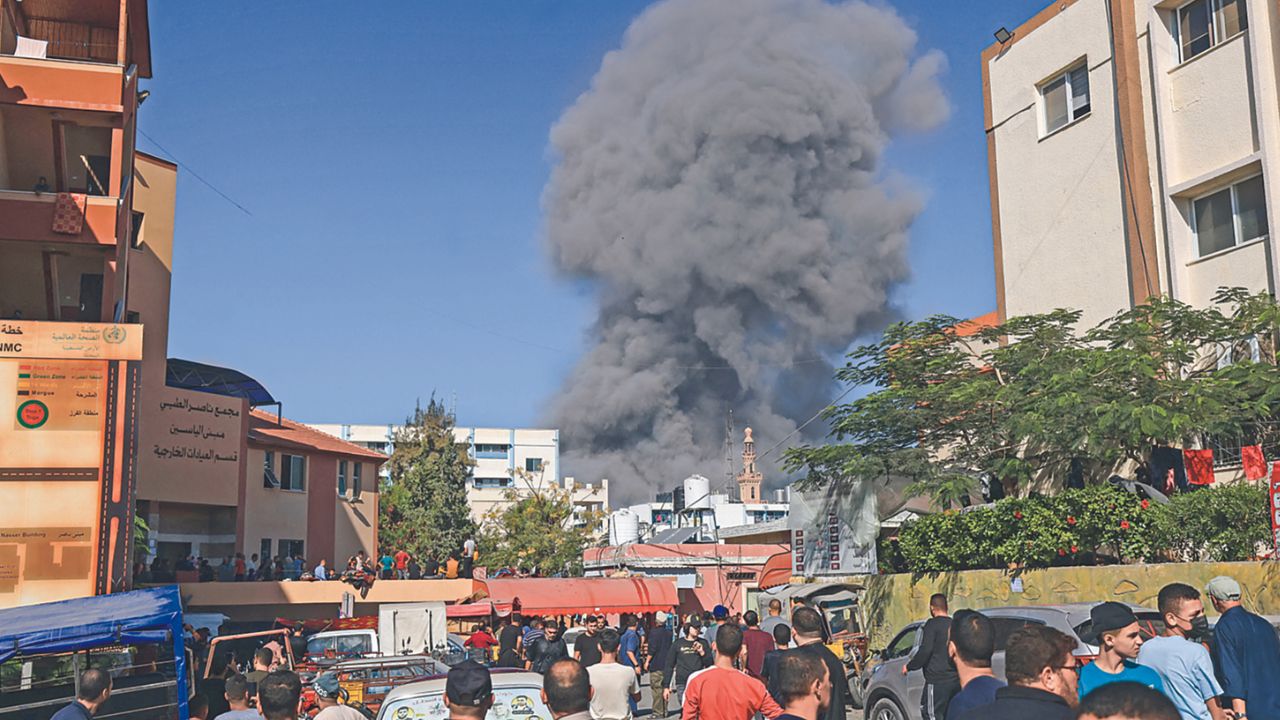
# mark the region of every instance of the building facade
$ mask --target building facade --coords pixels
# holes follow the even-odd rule
[[[1268,225],[1280,195],[1274,179],[1280,145],[1280,57],[1277,53],[1280,6],[1271,0],[1057,0],[981,54],[999,319],[1063,307],[1081,309],[1089,326],[1160,293],[1197,306],[1209,305],[1220,286],[1275,291],[1277,281],[1276,246]]]
[[[510,490],[521,496],[557,487],[569,494],[575,506],[575,522],[585,524],[609,510],[608,479],[602,479],[596,483],[581,483],[570,477],[561,477],[559,462],[559,431],[555,429],[516,428],[454,427],[453,431],[456,442],[467,446],[468,454],[475,464],[468,482],[468,502],[473,520],[479,523],[508,506],[507,494]],[[373,451],[389,456],[395,450],[394,441],[399,426],[370,424],[311,424],[313,428]],[[604,528],[608,521],[601,519],[597,527]],[[387,478],[385,466],[381,477]]]

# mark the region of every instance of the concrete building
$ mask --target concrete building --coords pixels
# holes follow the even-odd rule
[[[1267,221],[1280,196],[1275,180],[1280,141],[1280,68],[1277,51],[1280,5],[1270,0],[1057,0],[981,54],[999,319],[1062,307],[1083,309],[1083,321],[1092,324],[1161,293],[1197,306],[1208,305],[1219,286],[1275,291],[1277,283],[1276,246]]]
[[[452,430],[456,441],[467,446],[469,455],[475,462],[468,488],[468,501],[473,519],[481,524],[488,515],[507,506],[506,494],[510,489],[521,495],[557,487],[569,493],[575,506],[577,522],[585,523],[589,517],[609,512],[608,479],[602,479],[597,483],[580,483],[571,477],[561,477],[559,462],[559,432],[555,429],[456,427]],[[368,449],[389,456],[394,450],[394,441],[399,425],[316,423],[310,427]],[[601,519],[598,528],[607,528],[607,520]],[[387,477],[385,466],[381,477]]]
[[[732,611],[744,611],[756,606],[754,597],[758,591],[760,576],[767,561],[776,555],[787,555],[789,548],[788,544],[634,544],[584,549],[584,572],[586,576],[626,577],[632,576],[674,579],[677,587],[680,613],[700,613],[711,610],[717,605],[724,605]]]

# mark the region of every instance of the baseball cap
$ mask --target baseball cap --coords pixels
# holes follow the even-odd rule
[[[477,707],[482,705],[492,694],[492,686],[489,669],[473,660],[467,660],[452,667],[447,673],[445,692],[449,702],[455,705]]]
[[[1240,586],[1237,581],[1228,576],[1217,576],[1210,580],[1206,587],[1206,593],[1211,596],[1220,600],[1235,601],[1241,600],[1242,592]]]
[[[1118,602],[1108,601],[1095,606],[1090,610],[1090,618],[1092,622],[1092,631],[1099,636],[1103,633],[1120,629],[1137,622],[1137,619],[1130,607]]]
[[[339,696],[340,690],[340,684],[337,675],[333,673],[323,673],[316,677],[314,681],[313,686],[317,696],[325,698],[335,698]]]
[[[724,618],[728,617],[729,613],[728,608],[722,605],[716,605],[713,609],[712,613],[715,618]]]
[[[654,619],[657,624],[663,624],[667,622],[668,616],[666,612],[660,611],[656,611],[654,617]]]

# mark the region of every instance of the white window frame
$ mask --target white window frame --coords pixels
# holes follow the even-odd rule
[[[1041,130],[1041,138],[1047,137],[1061,131],[1092,114],[1092,83],[1088,81],[1089,69],[1087,56],[1071,63],[1060,71],[1047,78],[1036,86],[1039,109]],[[1056,128],[1050,128],[1045,95],[1045,88],[1060,79],[1064,80],[1065,97],[1068,119],[1064,124]],[[1073,117],[1071,74],[1078,69],[1084,69],[1086,80],[1090,86],[1088,91],[1087,102],[1088,109],[1079,115]]]
[[[1178,63],[1181,64],[1204,55],[1225,42],[1248,31],[1250,16],[1248,10],[1248,4],[1245,0],[1241,0],[1244,13],[1245,27],[1237,33],[1224,37],[1225,30],[1221,26],[1221,18],[1222,0],[1207,0],[1211,19],[1209,30],[1210,34],[1210,45],[1205,50],[1190,57],[1184,56],[1184,48],[1181,36],[1181,19],[1183,10],[1199,0],[1188,0],[1174,8],[1172,15],[1173,37],[1178,56]]]
[[[1250,243],[1268,239],[1271,220],[1269,212],[1266,217],[1268,229],[1268,233],[1254,238],[1242,239],[1237,187],[1246,182],[1262,176],[1262,171],[1232,181],[1224,186],[1218,186],[1213,189],[1190,198],[1189,212],[1194,253],[1195,259],[1200,259],[1231,251]],[[1198,231],[1198,218],[1196,210],[1196,203],[1204,199],[1223,191],[1228,190],[1231,203],[1233,233],[1235,241],[1231,246],[1217,250],[1208,254],[1201,254]],[[1264,212],[1270,209],[1265,205],[1266,199],[1264,194]]]

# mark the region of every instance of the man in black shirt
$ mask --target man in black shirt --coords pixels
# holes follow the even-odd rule
[[[509,616],[502,619],[502,624],[498,632],[498,638],[499,650],[497,662],[497,667],[513,668],[521,666],[518,649],[518,643],[523,630],[516,624],[512,622],[512,618]]]
[[[564,641],[559,635],[559,626],[553,621],[548,621],[544,627],[544,636],[536,640],[526,651],[530,670],[539,673],[544,673],[558,660],[569,658],[568,650]]]
[[[824,715],[818,720],[845,720],[848,685],[844,664],[832,651],[823,644],[823,618],[815,609],[801,606],[794,610],[792,617],[792,631],[797,647],[786,652],[791,653],[807,653],[816,655],[828,668],[831,689],[830,700]]]
[[[945,720],[947,713],[947,708],[951,700],[960,690],[959,680],[956,669],[948,653],[950,622],[947,598],[941,594],[933,594],[930,599],[929,606],[931,617],[923,626],[921,643],[917,652],[903,668],[903,674],[915,670],[923,670],[925,686],[921,696],[921,710],[923,720]]]
[[[684,636],[674,642],[669,652],[663,674],[662,695],[670,710],[671,696],[676,695],[676,706],[682,705],[684,688],[689,677],[696,672],[711,666],[713,661],[713,654],[709,643],[700,637],[701,625],[696,616],[691,616],[682,629]]]
[[[1071,720],[1075,715],[1074,707],[1078,704],[1079,660],[1075,657],[1076,639],[1044,625],[1028,625],[1015,631],[1008,639],[1005,660],[1005,672],[1009,686],[998,689],[993,703],[972,708],[961,715],[959,720]]]
[[[597,664],[601,661],[601,653],[598,632],[603,622],[603,618],[598,618],[593,615],[587,615],[584,620],[584,632],[575,639],[573,651],[574,656],[584,668]]]

